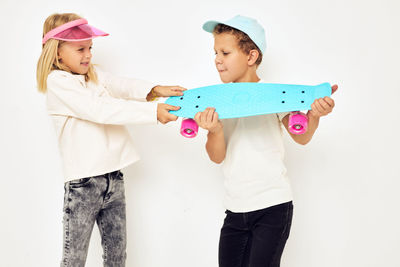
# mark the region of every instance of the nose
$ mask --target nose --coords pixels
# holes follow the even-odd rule
[[[92,55],[91,51],[89,49],[85,54],[85,58],[90,59],[91,59]]]
[[[215,64],[222,64],[222,57],[217,54],[215,56]]]

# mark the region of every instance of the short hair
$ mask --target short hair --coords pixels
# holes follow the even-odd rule
[[[255,63],[257,66],[261,64],[263,55],[261,51],[258,47],[249,36],[245,33],[239,30],[224,24],[217,24],[213,30],[213,34],[216,35],[224,33],[228,33],[234,35],[237,39],[240,50],[247,54],[249,54],[251,50],[256,50],[260,53]]]
[[[37,77],[37,84],[39,92],[45,93],[47,90],[47,78],[51,71],[56,70],[62,70],[66,71],[71,72],[68,67],[58,60],[57,54],[59,48],[65,41],[58,40],[54,39],[49,39],[46,43],[42,45],[42,51],[37,64],[36,79]],[[51,30],[68,22],[82,18],[78,15],[73,13],[62,13],[60,14],[52,14],[45,20],[43,28],[43,38],[45,34]],[[98,82],[97,75],[92,64],[90,64],[88,72],[85,76],[86,81]]]

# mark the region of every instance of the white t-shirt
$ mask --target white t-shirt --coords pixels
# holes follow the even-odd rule
[[[225,207],[232,212],[248,212],[262,209],[293,200],[290,186],[283,160],[284,156],[284,149],[282,137],[282,127],[281,120],[289,113],[280,113],[232,119],[223,119],[224,132],[227,148],[225,160],[222,164],[222,168],[225,178],[224,182],[225,188]]]
[[[139,156],[135,148],[129,133],[124,125],[129,124],[157,123],[157,103],[146,102],[146,96],[155,85],[144,81],[119,77],[97,70],[99,83],[85,82],[84,75],[75,75],[65,71],[55,70],[50,73],[47,80],[47,109],[54,123],[62,160],[65,182],[75,179],[99,175],[121,169],[138,160]]]

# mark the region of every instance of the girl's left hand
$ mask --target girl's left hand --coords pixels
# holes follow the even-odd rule
[[[332,112],[333,108],[334,108],[335,104],[334,100],[330,97],[323,97],[325,98],[320,98],[315,100],[311,106],[312,109],[308,111],[307,115],[310,115],[314,117],[320,117],[325,116]],[[332,86],[332,94],[336,92],[338,88],[338,84],[337,86],[336,84]]]
[[[183,95],[183,91],[187,90],[187,89],[180,86],[155,86],[152,90],[154,93],[156,97],[162,97],[177,96],[181,96]]]

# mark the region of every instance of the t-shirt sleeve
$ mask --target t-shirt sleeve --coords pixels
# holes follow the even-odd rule
[[[279,121],[282,121],[285,116],[291,113],[289,112],[284,112],[280,113],[277,113],[277,115],[279,119]]]

